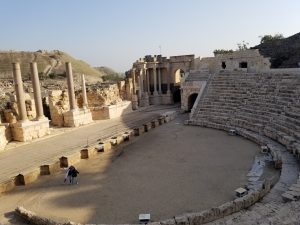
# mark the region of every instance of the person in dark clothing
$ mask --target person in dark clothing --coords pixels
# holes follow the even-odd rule
[[[74,167],[73,169],[69,171],[71,174],[71,178],[70,183],[73,184],[74,184],[75,180],[77,185],[78,183],[77,175],[79,174],[79,171]]]

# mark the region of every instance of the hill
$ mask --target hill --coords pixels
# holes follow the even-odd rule
[[[44,51],[40,50],[35,52],[23,52],[25,51],[18,52],[10,51],[0,52],[0,78],[12,78],[12,62],[19,62],[21,67],[22,76],[25,80],[29,78],[30,72],[29,63],[32,61],[36,61],[38,65],[39,76],[43,79],[51,78],[52,79],[65,77],[65,62],[72,62],[73,73],[75,77],[83,73],[86,75],[87,80],[96,81],[101,81],[101,78],[104,74],[92,67],[82,60],[78,60],[66,53],[58,50],[48,51]]]
[[[300,57],[300,33],[298,33],[294,35],[287,38],[277,40],[269,41],[266,42],[251,48],[252,49],[259,49],[259,52],[265,57],[269,57],[270,59],[271,64],[271,68],[292,68],[299,67]]]

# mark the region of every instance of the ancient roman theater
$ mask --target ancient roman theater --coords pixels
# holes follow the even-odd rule
[[[127,72],[124,80],[117,83],[87,84],[84,74],[79,77],[73,75],[72,63],[67,62],[63,65],[66,76],[57,87],[40,82],[38,62],[29,62],[25,67],[17,61],[11,64],[11,78],[7,77],[2,83],[7,89],[4,108],[1,112],[0,137],[0,201],[1,207],[0,224],[131,224],[146,223],[155,225],[242,224],[299,224],[300,218],[300,68],[273,68],[270,59],[262,55],[258,49],[249,49],[223,54],[217,54],[213,57],[198,57],[187,55],[165,57],[161,55],[149,55],[135,61]],[[64,169],[72,165],[79,171],[78,184],[64,183]],[[23,80],[23,69],[28,67],[31,79]]]

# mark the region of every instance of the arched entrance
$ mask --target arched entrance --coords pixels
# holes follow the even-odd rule
[[[180,87],[181,78],[183,78],[185,74],[185,72],[181,69],[177,69],[175,72],[174,86],[179,85]]]
[[[188,111],[190,112],[193,107],[196,100],[198,96],[198,94],[196,93],[194,93],[190,95],[188,99]]]

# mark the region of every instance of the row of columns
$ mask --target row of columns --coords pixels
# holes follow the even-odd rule
[[[13,63],[13,73],[15,88],[20,121],[23,122],[28,120],[26,109],[25,100],[22,77],[21,74],[20,63]],[[40,85],[37,66],[37,62],[30,63],[31,77],[34,94],[35,105],[36,109],[36,119],[39,120],[45,118],[43,109]],[[70,106],[70,110],[76,110],[77,106],[75,96],[73,76],[71,63],[67,62],[66,65],[67,83],[68,87],[68,91]],[[83,108],[87,108],[88,104],[87,103],[87,98],[85,80],[84,73],[81,77],[82,81]]]
[[[15,86],[16,95],[19,114],[19,119],[22,123],[28,120],[26,109],[25,101],[25,97],[24,93],[23,84],[21,73],[20,64],[18,63],[13,63],[13,74]],[[31,64],[30,62],[31,77],[34,94],[35,103],[36,111],[36,119],[39,120],[45,118],[44,115],[42,102],[40,86],[38,74],[37,64],[36,62],[32,62]]]
[[[140,95],[145,92],[150,93],[150,74],[148,69],[144,68],[141,70],[139,76],[137,76],[135,67],[134,69],[132,69],[133,88],[133,92],[135,95],[136,91],[136,83],[138,83],[138,84],[140,88],[139,95]],[[155,67],[154,65],[153,72],[153,76],[154,88],[153,95],[155,95],[162,94],[162,90],[161,85],[162,87],[161,69],[159,67],[157,71],[156,65]],[[170,83],[168,82],[167,84],[168,92],[170,92]],[[157,82],[158,84],[158,91],[157,88]],[[138,81],[136,82],[136,77]]]

